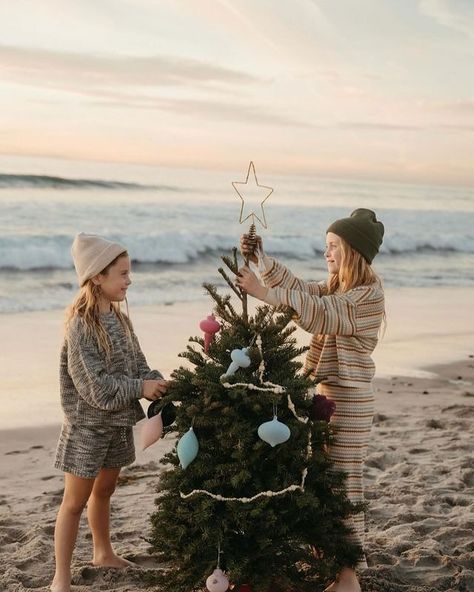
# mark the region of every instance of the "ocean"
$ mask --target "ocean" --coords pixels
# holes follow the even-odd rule
[[[246,180],[247,162],[244,169],[232,173],[115,165],[92,176],[86,171],[71,166],[66,173],[31,174],[3,171],[0,176],[0,313],[61,309],[71,302],[78,288],[69,248],[77,232],[97,233],[127,245],[132,260],[132,285],[127,295],[131,306],[203,299],[202,282],[211,282],[226,289],[217,269],[222,264],[219,257],[238,245],[240,235],[248,230],[249,221],[239,225],[240,201],[230,182]],[[367,207],[375,210],[386,229],[384,244],[373,266],[388,287],[474,286],[474,189],[470,188],[324,179],[315,177],[266,174],[256,164],[259,183],[273,187],[274,191],[264,204],[268,229],[259,228],[267,254],[276,256],[304,279],[325,279],[326,269],[323,255],[326,229],[334,219],[347,216],[355,207]]]

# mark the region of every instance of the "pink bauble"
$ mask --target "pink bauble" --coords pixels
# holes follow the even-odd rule
[[[205,319],[200,322],[200,329],[205,332],[204,339],[205,343],[204,346],[204,350],[207,354],[209,346],[212,341],[214,334],[219,331],[221,327],[219,322],[215,318],[212,314]]]
[[[161,411],[160,413],[147,420],[146,420],[141,432],[141,438],[142,450],[144,450],[153,444],[160,439],[163,431],[163,424],[161,415]]]

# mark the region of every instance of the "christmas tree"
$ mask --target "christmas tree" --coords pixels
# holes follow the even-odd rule
[[[297,347],[291,320],[293,311],[276,312],[269,306],[257,307],[253,317],[247,313],[247,297],[234,283],[223,269],[219,269],[243,309],[238,313],[230,295],[220,295],[214,285],[205,285],[222,328],[210,344],[199,337],[192,337],[183,356],[192,364],[174,370],[169,390],[162,403],[177,402],[175,429],[181,438],[176,449],[163,458],[166,468],[158,485],[157,509],[152,518],[151,549],[167,567],[158,578],[166,592],[188,592],[207,589],[216,592],[227,590],[227,577],[230,581],[230,589],[257,592],[320,590],[342,567],[356,565],[360,550],[348,540],[349,531],[342,521],[356,509],[345,496],[343,474],[333,471],[326,451],[332,436],[327,422],[316,415],[318,403],[307,391],[315,385],[301,370],[300,356],[307,348]],[[237,249],[231,258],[222,258],[232,273],[238,274]]]

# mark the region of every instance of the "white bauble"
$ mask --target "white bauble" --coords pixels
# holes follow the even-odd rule
[[[227,592],[229,585],[229,580],[221,569],[216,568],[211,575],[207,578],[206,583],[207,590],[210,592]]]

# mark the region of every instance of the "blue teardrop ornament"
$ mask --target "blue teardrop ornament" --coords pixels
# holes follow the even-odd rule
[[[199,444],[193,429],[191,426],[188,431],[182,436],[178,442],[177,447],[177,454],[181,465],[183,469],[186,469],[189,464],[195,459],[198,453],[199,448]]]

